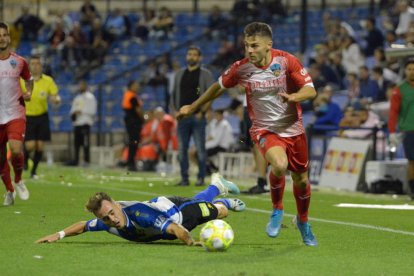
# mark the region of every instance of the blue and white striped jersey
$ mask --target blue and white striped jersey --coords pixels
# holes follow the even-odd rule
[[[140,242],[148,242],[161,239],[175,239],[175,236],[167,234],[166,231],[167,227],[173,222],[180,224],[182,223],[182,214],[178,207],[170,200],[165,197],[158,197],[148,201],[143,202],[133,201],[118,201],[121,205],[126,218],[126,225],[124,229],[119,229],[105,225],[101,220],[96,218],[86,222],[86,231],[105,231],[131,241]]]

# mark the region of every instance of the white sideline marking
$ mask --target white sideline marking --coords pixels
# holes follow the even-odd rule
[[[414,236],[414,232],[405,231],[401,230],[397,230],[389,228],[377,226],[363,224],[348,222],[337,221],[322,219],[317,218],[309,217],[310,220],[320,222],[334,224],[348,226],[360,228],[371,229],[379,231],[388,232],[392,233],[405,235]],[[246,210],[261,213],[271,214],[271,211],[253,208],[246,208]],[[295,215],[285,213],[284,215],[288,216],[289,217],[295,217]]]
[[[386,232],[405,235],[414,236],[414,232],[399,230],[377,226],[363,224],[348,222],[336,221],[309,217],[310,220],[320,222],[340,225],[369,229]],[[120,191],[132,193],[144,195],[159,196],[159,194],[155,193],[133,190],[122,188],[118,188],[105,186],[105,190]],[[267,210],[252,208],[246,208],[246,210],[256,212],[258,213],[271,214],[271,211]],[[96,185],[83,184],[76,187],[81,188],[101,188],[100,186]],[[56,185],[56,182],[46,180],[42,180],[43,183],[51,184]],[[284,215],[291,217],[295,217],[295,215],[285,213]]]
[[[388,205],[368,204],[358,204],[344,203],[340,203],[340,204],[333,205],[337,207],[354,208],[360,208],[379,209],[383,209],[402,210],[414,210],[414,205],[410,205],[406,204],[402,205]]]

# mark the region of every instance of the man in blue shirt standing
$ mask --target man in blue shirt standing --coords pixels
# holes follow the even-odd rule
[[[214,200],[216,196],[221,195],[225,196],[229,193],[236,194],[240,192],[238,187],[233,183],[226,180],[218,174],[212,174],[212,183],[207,188],[196,195],[192,198],[188,198],[173,196],[169,197],[161,196],[148,201],[141,202],[135,201],[114,201],[108,194],[101,192],[97,193],[89,199],[86,205],[87,209],[97,217],[88,221],[80,221],[68,227],[63,230],[44,237],[36,241],[36,243],[52,243],[64,238],[66,236],[75,236],[90,231],[106,231],[127,240],[138,242],[149,242],[162,239],[169,240],[179,239],[187,245],[201,245],[201,243],[194,241],[189,232],[201,224],[214,219],[221,219],[227,217],[229,209],[235,211],[244,211],[245,205],[240,199],[221,198]]]

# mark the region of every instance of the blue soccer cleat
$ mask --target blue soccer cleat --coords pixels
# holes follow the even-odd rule
[[[215,186],[219,189],[221,195],[223,196],[227,196],[229,193],[234,194],[238,194],[241,192],[240,191],[236,184],[225,179],[218,173],[213,173],[211,177],[211,184]]]
[[[238,212],[244,211],[246,207],[245,203],[241,200],[236,198],[221,198],[214,201],[213,202],[213,203],[220,202],[224,204],[228,209],[233,211]]]
[[[317,246],[317,241],[312,232],[310,223],[308,222],[303,223],[298,220],[296,216],[294,220],[294,222],[299,230],[301,234],[304,244],[308,246]]]
[[[284,211],[279,209],[274,209],[270,218],[270,220],[266,227],[266,232],[268,236],[273,238],[277,237],[280,231],[283,217]]]

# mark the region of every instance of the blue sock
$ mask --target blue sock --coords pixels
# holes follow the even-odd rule
[[[219,189],[215,186],[213,185],[209,185],[207,188],[194,196],[194,199],[200,199],[208,202],[212,202],[213,199],[220,194],[220,193]]]
[[[219,202],[224,204],[227,208],[228,209],[232,208],[231,207],[228,200],[227,200],[223,198],[219,198],[221,199],[214,200],[213,203]]]

